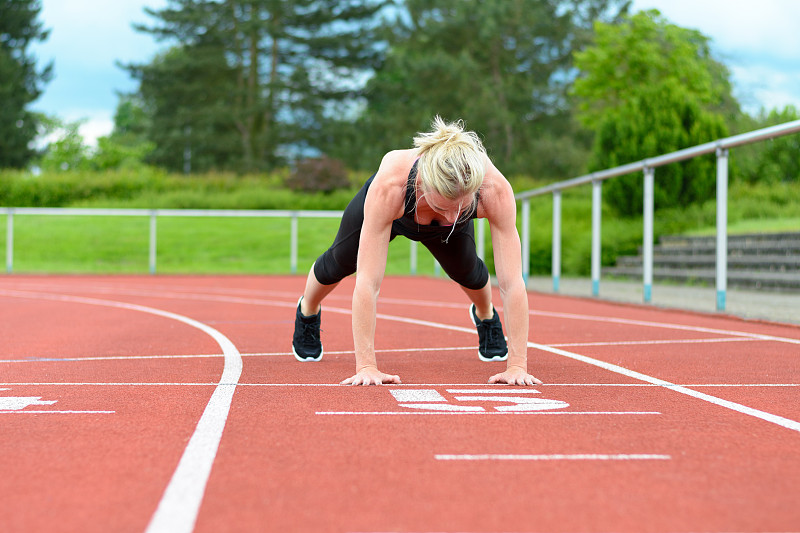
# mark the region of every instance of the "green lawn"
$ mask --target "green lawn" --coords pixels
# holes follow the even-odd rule
[[[13,271],[18,273],[149,273],[149,217],[67,216],[18,215],[14,215],[14,248]],[[290,220],[278,218],[230,218],[158,217],[157,222],[157,249],[156,270],[160,273],[213,273],[282,274],[291,272],[290,247]],[[298,273],[307,272],[313,262],[332,242],[338,226],[338,219],[309,219],[298,220]],[[391,243],[387,274],[410,274],[410,248],[408,239],[399,238]],[[434,274],[434,260],[424,247],[418,246],[418,274]],[[0,216],[0,243],[5,253],[7,216]]]

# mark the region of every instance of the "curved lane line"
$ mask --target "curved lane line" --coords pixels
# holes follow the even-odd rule
[[[212,337],[222,349],[224,356],[224,367],[222,375],[195,429],[174,473],[148,526],[147,533],[172,533],[191,532],[194,528],[211,470],[228,416],[234,391],[242,373],[242,359],[238,350],[230,340],[217,330],[191,318],[155,308],[116,301],[74,296],[7,290],[0,290],[0,295],[21,298],[49,300],[103,306],[142,312],[178,321],[200,330]]]

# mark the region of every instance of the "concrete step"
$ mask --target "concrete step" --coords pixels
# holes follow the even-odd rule
[[[773,233],[771,234],[736,235],[728,236],[728,255],[800,255],[800,233]],[[694,254],[715,253],[716,247],[716,236],[693,237],[677,236],[664,236],[659,240],[659,244],[654,247],[654,253],[672,254],[681,252]]]
[[[785,272],[773,272],[738,270],[728,270],[727,283],[729,287],[754,288],[780,290],[800,291],[800,274]],[[654,267],[653,274],[654,280],[686,282],[701,282],[713,285],[716,280],[716,270],[707,268],[697,269],[681,269],[659,268]],[[639,267],[608,267],[602,269],[602,275],[607,276],[614,276],[641,279],[643,275],[643,269]]]
[[[795,243],[800,242],[800,231],[798,232],[768,233],[733,235],[728,235],[728,242],[731,243],[749,245],[757,243],[772,242]],[[694,236],[668,235],[660,238],[661,243],[667,245],[703,245],[716,243],[716,236]]]
[[[745,244],[728,242],[728,254],[732,256],[735,255],[780,255],[795,256],[800,255],[800,242],[765,241],[763,242]],[[663,244],[654,245],[654,255],[672,255],[678,253],[682,253],[694,255],[713,254],[716,252],[716,243],[696,243],[698,244],[685,245],[671,244],[667,245]],[[638,252],[641,253],[641,247]]]
[[[759,255],[755,256],[745,255],[728,255],[728,270],[755,270],[789,272],[796,271],[800,272],[800,256],[774,255]],[[653,261],[654,267],[689,268],[716,268],[716,254],[687,254],[681,253],[672,255],[654,255]],[[625,267],[642,265],[644,259],[640,256],[623,256],[618,258],[617,266]]]
[[[800,290],[800,233],[775,233],[771,234],[741,235],[728,236],[728,285],[732,287],[759,288],[796,291]],[[653,261],[653,279],[683,282],[699,282],[716,283],[716,236],[702,237],[664,236],[654,248]],[[603,269],[604,275],[642,278],[642,259],[641,255],[619,257],[616,266]]]

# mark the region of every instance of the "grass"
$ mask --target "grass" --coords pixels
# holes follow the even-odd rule
[[[149,269],[149,217],[65,216],[18,215],[14,216],[14,247],[13,272],[21,273],[147,273]],[[288,218],[223,218],[159,217],[157,221],[157,250],[156,269],[158,273],[193,273],[284,274],[291,273],[290,252],[290,222]],[[338,227],[338,219],[299,219],[298,270],[302,274],[331,243]],[[391,243],[387,274],[408,274],[410,270],[410,249],[407,239],[397,239]],[[418,274],[434,274],[434,259],[423,247],[418,247]],[[0,217],[0,242],[5,251],[7,217]]]
[[[765,233],[800,232],[800,217],[788,217],[786,218],[743,220],[738,221],[728,226],[728,234],[733,235],[744,234]],[[705,227],[694,230],[687,231],[685,235],[696,236],[707,236],[716,234],[716,227]]]

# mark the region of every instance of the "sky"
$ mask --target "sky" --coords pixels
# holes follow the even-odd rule
[[[54,78],[45,88],[43,95],[31,105],[32,109],[70,121],[85,120],[80,132],[91,146],[96,143],[96,138],[111,132],[119,92],[133,92],[137,85],[116,63],[147,63],[166,45],[155,41],[153,36],[133,31],[132,23],[154,24],[154,20],[143,11],[145,7],[157,9],[167,6],[167,0],[43,0],[39,19],[51,32],[48,40],[30,47],[41,65],[54,61]],[[800,110],[800,0],[764,0],[741,2],[726,0],[633,0],[632,12],[656,8],[672,23],[699,31],[710,38],[714,55],[731,70],[735,96],[747,112],[755,114],[762,108],[770,109],[793,105]]]

